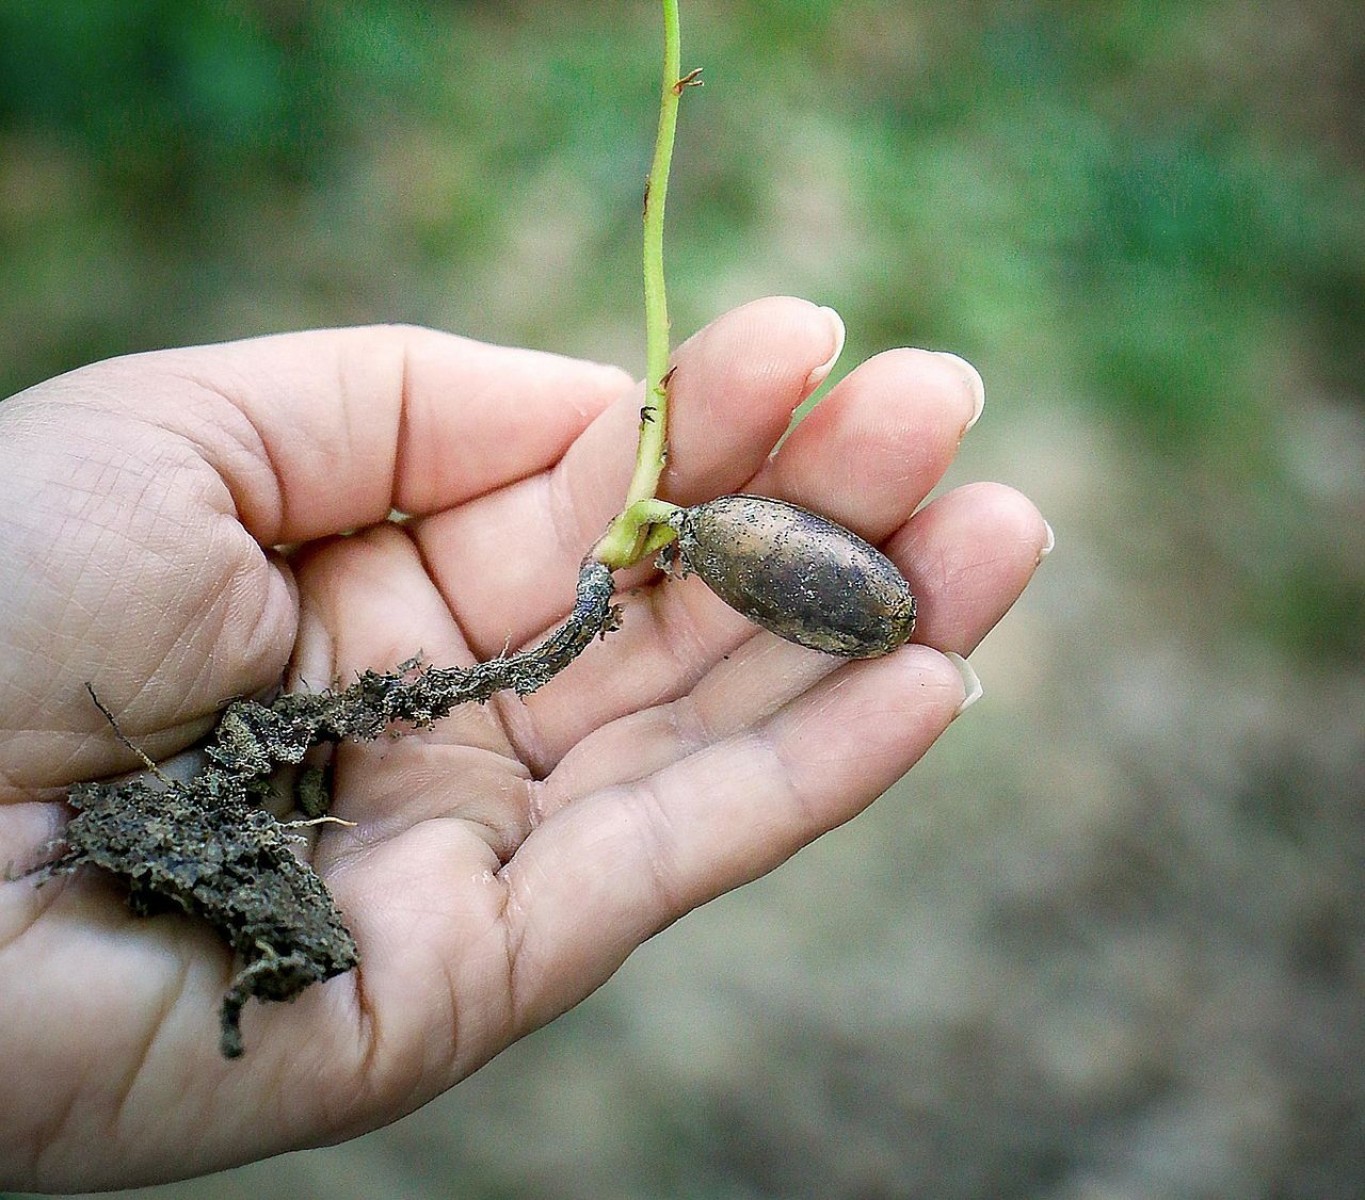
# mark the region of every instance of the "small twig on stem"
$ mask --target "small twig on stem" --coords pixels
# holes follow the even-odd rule
[[[105,719],[119,741],[140,760],[144,768],[163,784],[170,785],[171,780],[147,754],[124,734],[113,714],[99,698],[92,684],[86,682],[85,687],[93,703]]]

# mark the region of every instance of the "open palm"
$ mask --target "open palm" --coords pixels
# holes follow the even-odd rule
[[[284,1004],[247,1007],[244,1058],[219,1057],[216,1008],[234,965],[211,931],[181,914],[134,919],[109,878],[88,869],[38,887],[23,879],[0,883],[0,1185],[66,1190],[164,1180],[360,1133],[413,1109],[597,988],[638,944],[691,908],[764,872],[867,805],[921,756],[963,704],[963,678],[941,651],[966,654],[1016,598],[1037,563],[1047,530],[1027,500],[995,484],[959,488],[917,511],[979,407],[979,381],[959,359],[912,350],[883,353],[850,373],[771,458],[792,411],[827,372],[842,335],[832,314],[800,301],[774,298],[728,313],[677,351],[666,497],[682,504],[738,489],[781,496],[833,516],[884,547],[915,586],[922,616],[914,643],[884,659],[847,663],[778,641],[722,606],[697,580],[666,581],[642,569],[621,597],[624,623],[536,695],[462,708],[432,729],[336,750],[333,813],[355,824],[317,829],[309,851],[360,945],[361,966]],[[114,360],[46,383],[0,406],[0,865],[32,866],[60,833],[67,785],[137,766],[89,701],[87,681],[146,753],[168,759],[203,737],[225,701],[277,685],[319,688],[420,653],[437,664],[469,663],[536,640],[568,611],[579,560],[620,506],[632,462],[641,391],[616,369],[409,328],[306,333]]]

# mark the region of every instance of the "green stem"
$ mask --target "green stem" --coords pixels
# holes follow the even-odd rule
[[[622,510],[592,552],[592,557],[614,570],[633,564],[648,551],[650,522],[639,502],[654,499],[666,460],[670,342],[663,255],[665,205],[681,92],[696,81],[695,72],[684,78],[680,73],[680,30],[677,0],[663,0],[664,57],[659,120],[653,160],[646,184],[643,212],[643,263],[646,330],[646,398],[641,414],[635,467]]]
[[[680,31],[677,0],[664,0],[664,58],[659,120],[654,155],[646,187],[643,211],[643,268],[646,329],[646,359],[647,401],[659,408],[654,421],[642,421],[636,476],[627,497],[627,505],[653,495],[662,466],[659,454],[666,442],[667,371],[670,348],[670,326],[667,308],[663,252],[664,216],[680,97]]]

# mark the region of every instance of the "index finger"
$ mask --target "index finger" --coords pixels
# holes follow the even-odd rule
[[[502,347],[418,327],[377,326],[289,333],[215,345],[129,356],[74,373],[62,382],[69,392],[80,381],[80,401],[130,411],[188,439],[217,471],[232,494],[238,517],[257,540],[266,545],[299,542],[364,526],[385,519],[394,508],[411,513],[434,512],[540,471],[553,464],[592,419],[632,385],[621,369],[538,351]]]

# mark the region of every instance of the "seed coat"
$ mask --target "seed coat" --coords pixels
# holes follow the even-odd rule
[[[663,555],[665,563],[678,565],[684,574],[697,574],[721,599],[759,626],[798,644],[842,657],[869,658],[887,654],[909,639],[915,626],[916,603],[907,581],[887,556],[844,527],[824,517],[784,501],[752,495],[728,495],[681,510],[668,520],[679,536]]]

